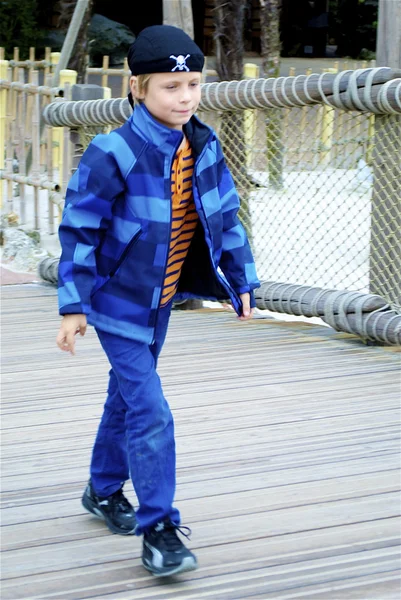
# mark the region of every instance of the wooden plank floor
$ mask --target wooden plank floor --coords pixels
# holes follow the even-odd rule
[[[198,554],[200,569],[170,580],[152,578],[140,565],[141,539],[114,535],[81,508],[80,498],[87,479],[91,447],[104,401],[107,372],[106,360],[92,328],[79,342],[75,358],[59,352],[54,343],[58,325],[55,290],[51,286],[31,284],[2,288],[2,409],[2,599],[124,599],[181,600],[288,599],[292,598],[382,600],[400,598],[399,514],[400,510],[400,354],[396,349],[364,346],[357,338],[319,326],[262,319],[240,324],[231,313],[218,311],[174,312],[159,370],[175,416],[178,457],[177,506],[193,532],[190,547]]]

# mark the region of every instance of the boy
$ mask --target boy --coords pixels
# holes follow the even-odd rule
[[[151,26],[142,31],[130,49],[128,59],[132,75],[130,82],[130,102],[137,101],[132,117],[120,128],[107,135],[99,135],[91,142],[69,184],[64,212],[59,232],[62,249],[59,270],[59,307],[63,320],[57,339],[58,347],[73,354],[75,333],[85,334],[87,321],[93,325],[111,365],[108,394],[93,451],[88,485],[82,499],[84,508],[104,519],[111,531],[121,534],[143,534],[143,565],[155,575],[170,575],[197,568],[197,560],[178,537],[180,514],[173,504],[175,489],[175,452],[173,420],[156,371],[157,361],[166,334],[173,298],[230,299],[241,320],[252,318],[254,303],[252,290],[259,285],[248,241],[237,217],[238,198],[215,133],[194,116],[200,101],[200,84],[204,58],[198,46],[180,29],[169,26]],[[136,513],[122,492],[123,484],[131,476],[139,503]]]

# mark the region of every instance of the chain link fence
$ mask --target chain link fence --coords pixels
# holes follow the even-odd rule
[[[218,113],[205,111],[199,116],[216,129],[222,142],[225,155],[241,198],[240,216],[252,241],[259,277],[264,280],[375,293],[381,295],[401,311],[401,194],[400,167],[401,115],[378,115],[337,110],[325,105],[265,110],[248,110]]]

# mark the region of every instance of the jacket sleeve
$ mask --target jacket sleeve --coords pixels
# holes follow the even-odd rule
[[[59,236],[61,247],[58,280],[59,311],[61,315],[73,313],[89,314],[91,310],[90,300],[97,273],[95,252],[98,247],[104,231],[108,226],[112,217],[113,202],[124,189],[124,181],[114,156],[109,150],[109,136],[98,135],[91,143],[83,155],[78,168],[70,180],[67,190],[62,220],[59,227]]]
[[[217,143],[217,163],[219,182],[218,186],[221,200],[223,221],[222,252],[219,265],[229,283],[238,294],[249,292],[251,296],[251,306],[255,306],[252,290],[260,286],[249,242],[245,230],[238,217],[238,211],[240,207],[240,203],[233,179],[224,159],[220,145]]]

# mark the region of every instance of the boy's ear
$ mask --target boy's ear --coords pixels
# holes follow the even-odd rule
[[[138,85],[137,76],[131,76],[130,81],[130,90],[133,96],[134,97],[138,99],[144,99],[145,95],[143,92],[139,93],[138,89]]]

